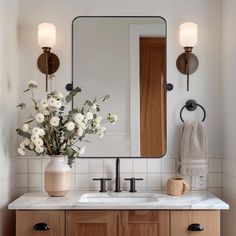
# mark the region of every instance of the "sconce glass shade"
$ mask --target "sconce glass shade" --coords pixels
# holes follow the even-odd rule
[[[191,22],[188,22],[181,24],[180,27],[179,37],[180,43],[182,47],[193,47],[197,45],[198,35],[198,28],[197,24]]]
[[[38,42],[39,46],[44,47],[52,48],[56,43],[56,28],[53,24],[47,23],[42,23],[38,25]]]

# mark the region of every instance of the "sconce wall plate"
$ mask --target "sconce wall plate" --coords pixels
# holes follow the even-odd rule
[[[192,74],[198,69],[199,63],[197,56],[192,53],[188,53],[188,55],[185,54],[187,53],[183,53],[177,58],[176,65],[178,70],[183,74],[187,75],[188,73],[191,74]],[[187,70],[187,65],[189,66],[188,71]],[[188,60],[187,58],[188,56]]]
[[[58,56],[53,53],[49,52],[45,52],[39,56],[37,63],[39,70],[43,73],[47,75],[51,75],[55,73],[58,69],[60,65],[60,62]]]

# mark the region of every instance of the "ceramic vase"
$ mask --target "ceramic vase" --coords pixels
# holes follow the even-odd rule
[[[50,161],[47,165],[44,170],[45,178],[44,184],[45,186],[45,190],[48,194],[49,196],[56,197],[60,197],[65,196],[68,191],[70,190],[71,178],[71,170],[65,159],[67,158],[64,156],[50,156]]]

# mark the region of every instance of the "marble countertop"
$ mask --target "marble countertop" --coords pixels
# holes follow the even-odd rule
[[[206,191],[196,192],[189,192],[181,196],[176,197],[167,195],[165,192],[152,192],[149,194],[155,194],[156,198],[156,201],[140,202],[122,202],[117,203],[111,202],[81,202],[81,200],[85,195],[83,194],[94,194],[98,192],[83,192],[71,191],[64,197],[50,197],[44,192],[25,193],[20,197],[10,204],[9,204],[8,208],[11,210],[58,210],[83,209],[81,210],[90,209],[135,209],[139,210],[146,209],[160,209],[167,210],[178,209],[219,210],[224,210],[229,209],[229,205],[217,197],[210,193]],[[136,193],[132,194],[132,193],[123,192],[120,194],[129,194],[129,196],[134,197]],[[143,194],[139,192],[138,194]],[[100,196],[103,194],[99,194]]]

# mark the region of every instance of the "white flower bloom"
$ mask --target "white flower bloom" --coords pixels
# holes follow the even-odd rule
[[[44,129],[40,128],[39,136],[40,135],[42,138],[45,134],[45,133]]]
[[[82,147],[81,147],[79,151],[79,155],[83,155],[85,152],[85,146],[84,146]]]
[[[54,97],[60,99],[64,98],[64,95],[60,92],[56,91],[54,95]]]
[[[86,117],[83,121],[83,122],[86,126],[88,122],[88,119]]]
[[[54,116],[56,117],[52,117],[50,120],[50,125],[54,126],[52,127],[57,127],[59,125],[60,119],[61,118]]]
[[[45,116],[50,115],[50,113],[47,109],[43,109],[45,110],[42,110],[42,114]]]
[[[39,138],[35,140],[34,143],[36,147],[40,147],[43,146],[43,140]]]
[[[114,122],[118,121],[118,116],[115,114],[109,114],[107,119],[111,122],[109,123],[116,123]]]
[[[62,105],[61,101],[57,100],[56,99],[55,106],[55,107],[59,109],[59,107],[60,109]]]
[[[28,89],[33,89],[38,87],[38,85],[36,81],[30,80],[28,83]]]
[[[84,131],[86,128],[86,124],[83,122],[80,123],[75,126],[78,128],[82,128]]]
[[[36,140],[39,139],[39,134],[35,134],[37,133],[31,135],[31,140],[34,144]]]
[[[41,99],[40,104],[39,104],[41,108],[45,108],[49,106],[47,105],[49,105],[47,100],[45,99]]]
[[[20,143],[20,148],[24,150],[25,148],[25,143],[23,142]]]
[[[28,132],[29,128],[29,125],[28,124],[24,124],[22,129],[24,132]]]
[[[93,118],[93,113],[92,112],[88,112],[86,115],[86,119],[88,120],[92,120]]]
[[[102,116],[97,116],[95,119],[96,123],[100,123],[102,120],[103,119]]]
[[[17,148],[19,149],[17,150],[20,155],[23,156],[27,153],[21,148]]]
[[[34,150],[35,145],[34,144],[32,141],[29,146],[30,149],[33,150]]]
[[[78,131],[78,135],[80,138],[83,134],[84,130],[80,127],[79,127]]]
[[[40,133],[40,128],[38,127],[34,127],[32,130],[32,134],[37,134],[39,137]]]
[[[75,127],[75,123],[71,121],[70,121],[66,123],[65,126],[68,131],[72,131]]]
[[[25,146],[29,146],[31,141],[29,140],[31,139],[25,138],[23,142],[24,142]]]
[[[36,122],[40,123],[44,122],[44,115],[41,113],[39,113],[35,115],[35,118]]]
[[[41,153],[45,150],[44,149],[42,146],[36,146],[35,151],[40,154]]]
[[[84,115],[80,113],[76,113],[73,118],[76,123],[81,123],[83,121],[84,117]]]
[[[57,106],[56,105],[57,100],[53,97],[50,97],[48,100],[48,102],[49,106],[53,107]]]
[[[91,107],[92,109],[96,110],[97,108],[97,107],[96,103],[93,103]]]

